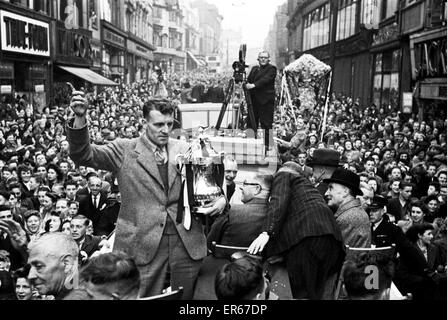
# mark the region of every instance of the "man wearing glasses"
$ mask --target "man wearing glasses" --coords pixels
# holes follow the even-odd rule
[[[241,193],[241,202],[244,204],[233,204],[227,214],[219,216],[213,224],[207,238],[208,246],[211,247],[211,243],[214,241],[218,244],[229,246],[248,247],[261,231],[265,220],[267,216],[268,199],[270,194],[270,188],[272,180],[272,175],[260,173],[250,179],[245,180],[240,187]]]
[[[246,87],[250,92],[253,109],[256,125],[260,122],[260,127],[266,131],[264,136],[266,151],[269,149],[270,139],[269,130],[272,130],[275,99],[275,80],[277,72],[277,69],[274,65],[270,64],[270,57],[269,53],[265,51],[261,51],[258,56],[259,65],[252,68],[247,78],[247,82]]]

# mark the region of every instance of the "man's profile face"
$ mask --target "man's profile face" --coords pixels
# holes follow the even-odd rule
[[[400,193],[403,199],[405,200],[409,200],[411,196],[412,192],[412,187],[410,186],[405,187],[403,190],[402,189]]]
[[[372,202],[374,196],[374,192],[371,190],[365,188],[361,188],[361,190],[363,193],[364,194],[356,197],[360,199],[360,200],[362,208],[363,208],[365,211],[368,207]]]
[[[338,208],[343,201],[347,195],[346,189],[343,185],[335,183],[330,183],[328,187],[328,189],[325,194],[327,201],[328,206],[332,208],[333,209],[338,209]]]
[[[48,253],[42,245],[37,245],[30,252],[28,262],[31,266],[28,278],[30,281],[41,295],[54,295],[60,292],[64,285],[66,279],[66,275],[62,257]]]
[[[167,145],[169,138],[169,136],[172,130],[174,121],[172,114],[163,114],[157,110],[151,110],[146,120],[147,125],[146,132],[149,139],[156,145],[160,147]]]

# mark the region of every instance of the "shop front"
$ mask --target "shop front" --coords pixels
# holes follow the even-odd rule
[[[41,112],[48,103],[51,79],[50,74],[51,55],[50,44],[50,17],[23,9],[19,11],[16,8],[0,3],[0,30],[1,34],[0,67],[0,91],[1,101],[6,102],[13,102],[14,98],[19,97],[25,101],[26,105],[31,105],[35,112]]]
[[[373,42],[371,47],[372,69],[372,88],[371,92],[372,98],[372,102],[376,108],[382,108],[388,112],[397,111],[400,105],[401,87],[401,69],[402,49],[399,37],[399,27],[397,23],[393,21],[385,25],[381,25],[378,31],[373,37]]]
[[[110,23],[104,20],[101,20],[101,39],[103,44],[102,53],[102,74],[106,77],[119,82],[126,82],[126,46],[127,34],[114,26]]]
[[[82,28],[74,29],[67,29],[62,21],[53,21],[56,32],[54,45],[55,47],[55,52],[53,73],[54,85],[54,103],[57,105],[68,105],[71,92],[67,82],[72,83],[76,89],[83,87],[87,90],[91,91],[95,90],[97,85],[115,85],[115,83],[92,70],[94,59],[92,47],[92,35],[91,31]]]
[[[413,71],[412,76],[416,83],[414,94],[419,109],[418,112],[420,120],[429,118],[438,119],[444,119],[447,114],[446,106],[447,104],[447,26],[439,29],[414,34],[410,36],[411,67]]]

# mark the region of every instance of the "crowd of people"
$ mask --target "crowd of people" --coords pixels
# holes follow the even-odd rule
[[[213,241],[233,246],[246,246],[253,255],[268,252],[269,258],[282,254],[289,275],[293,299],[321,299],[330,297],[337,280],[342,274],[348,296],[352,298],[361,296],[359,276],[360,263],[343,264],[345,245],[362,248],[396,246],[395,268],[386,274],[403,294],[412,294],[415,300],[446,298],[445,286],[447,259],[447,122],[441,114],[431,115],[424,121],[418,121],[415,115],[406,115],[387,107],[361,106],[359,102],[348,97],[334,94],[330,100],[326,128],[322,133],[323,107],[318,105],[313,112],[298,106],[298,117],[284,120],[279,110],[275,115],[275,140],[281,167],[272,177],[258,176],[242,185],[243,204],[228,206],[214,222],[209,235],[208,250]],[[138,297],[140,284],[146,281],[137,262],[124,253],[112,252],[110,247],[122,203],[121,192],[116,171],[76,164],[72,156],[74,139],[69,142],[67,123],[74,116],[72,108],[61,103],[36,112],[21,96],[13,101],[0,103],[0,296],[4,299],[134,299]],[[143,107],[154,95],[153,81],[143,81],[130,85],[122,85],[86,95],[89,106],[86,116],[91,144],[101,148],[119,140],[137,138],[144,134],[146,125]],[[267,299],[268,285],[261,260],[248,254],[223,266],[211,284],[218,299]],[[230,74],[183,73],[163,77],[167,99],[179,103],[223,102]],[[306,205],[319,212],[318,227],[313,226],[316,218],[303,213],[311,226],[295,225],[300,218],[289,218],[291,209],[300,212]],[[229,201],[235,190],[234,181],[237,174],[237,164],[230,159],[225,169]],[[244,224],[251,227],[240,232],[228,232],[235,224]],[[67,284],[76,282],[79,275],[82,285],[74,290]],[[367,292],[363,296],[378,297],[377,292]],[[43,257],[50,253],[55,260],[49,262]],[[304,200],[295,195],[302,193],[310,195]],[[82,150],[77,150],[76,160],[82,159]],[[245,218],[231,218],[242,212]],[[319,271],[319,279],[310,277]],[[229,233],[234,238],[224,242]],[[60,274],[56,280],[51,274]]]

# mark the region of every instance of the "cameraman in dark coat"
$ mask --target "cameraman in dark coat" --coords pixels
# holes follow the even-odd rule
[[[269,53],[265,51],[261,51],[258,55],[259,66],[253,67],[248,76],[246,87],[250,92],[256,125],[260,122],[260,128],[265,129],[265,142],[266,150],[269,150],[270,140],[269,130],[272,129],[274,109],[275,99],[275,81],[277,72],[277,68],[270,64],[270,57]]]

